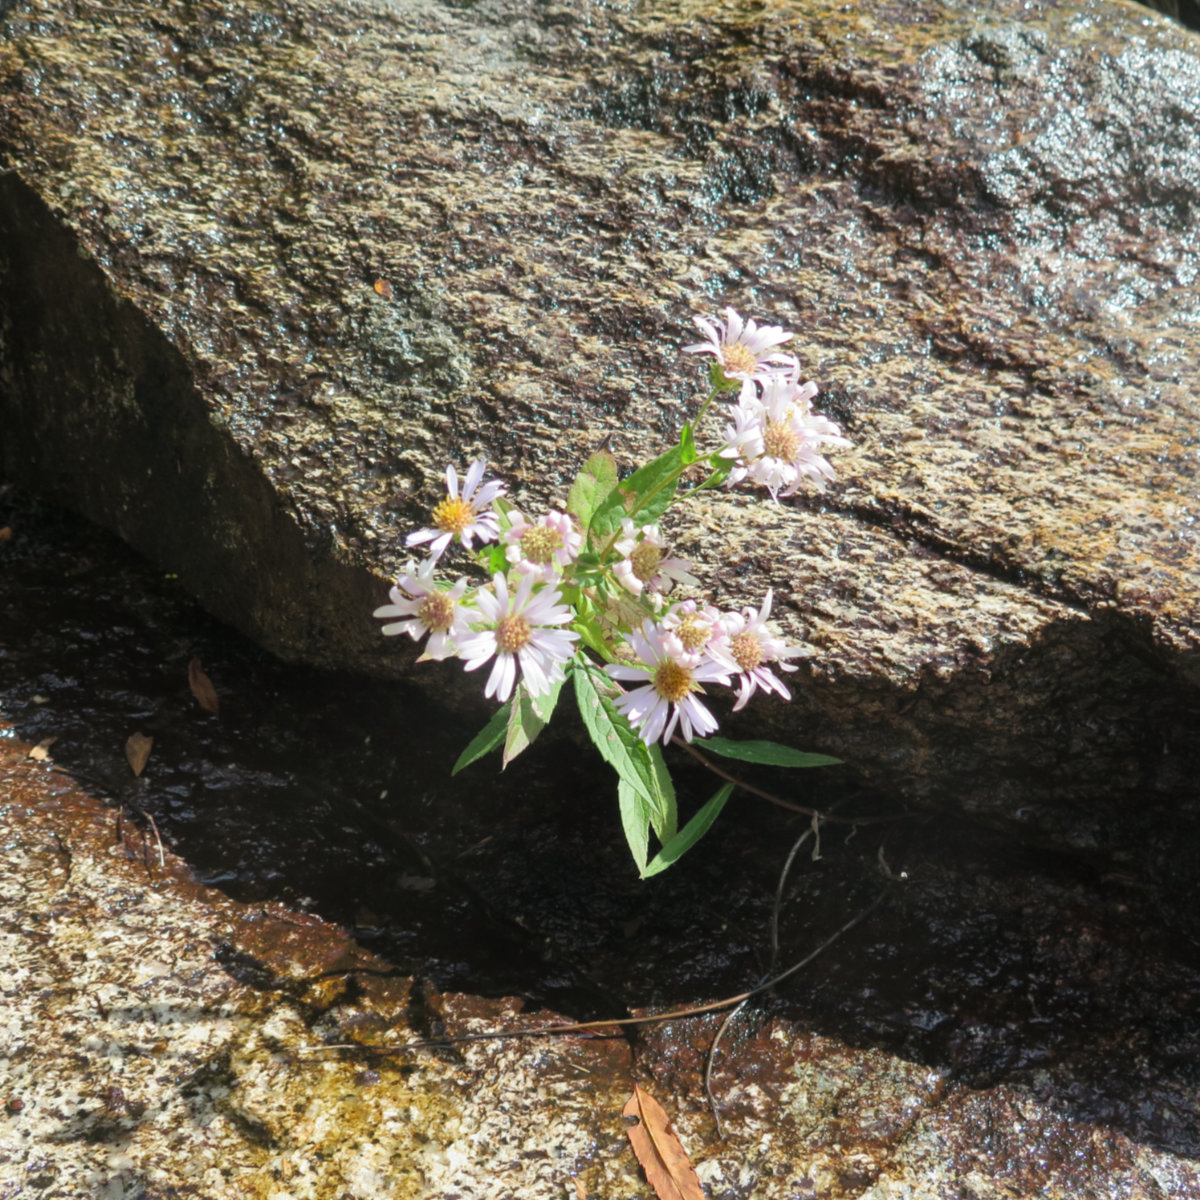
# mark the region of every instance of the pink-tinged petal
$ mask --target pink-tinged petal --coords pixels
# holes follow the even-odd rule
[[[505,607],[502,601],[490,591],[481,589],[475,596],[475,603],[485,619],[491,622],[498,621],[503,613]]]
[[[667,719],[672,707],[665,699],[659,697],[647,715],[641,731],[641,735],[647,746],[661,739],[665,741],[669,739],[670,729],[673,729],[675,717],[672,715],[670,727],[664,737],[664,727],[667,723]]]
[[[458,478],[456,470],[452,464],[448,464],[445,474],[445,479],[448,497],[454,498],[458,498]]]
[[[496,644],[494,634],[486,631],[463,640],[458,649],[458,655],[464,662],[464,670],[469,672],[477,669],[489,660],[496,652]]]
[[[484,694],[486,699],[494,696],[501,703],[506,702],[512,692],[515,680],[515,663],[512,655],[503,653],[497,655]]]
[[[470,499],[481,481],[486,467],[485,460],[477,459],[470,464],[463,487],[463,499]]]
[[[455,647],[451,635],[444,633],[438,633],[430,635],[424,651],[418,661],[432,660],[437,661],[442,661],[454,655]]]
[[[628,681],[640,680],[644,681],[647,677],[647,671],[642,668],[618,664],[606,664],[604,670],[614,678]]]
[[[537,656],[523,649],[519,654],[522,678],[526,688],[532,697],[536,697],[546,694],[550,689],[549,677],[543,670]]]
[[[727,344],[736,342],[741,338],[743,331],[746,327],[741,317],[732,307],[725,308],[726,322],[726,332],[724,340]],[[752,320],[749,326],[753,327]]]
[[[486,508],[499,496],[505,492],[505,484],[500,481],[490,481],[480,489],[478,495],[472,497],[472,504],[478,510]]]

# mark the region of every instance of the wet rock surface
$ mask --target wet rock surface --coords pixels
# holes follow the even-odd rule
[[[466,1031],[675,1007],[744,991],[771,970],[770,916],[783,856],[805,821],[747,801],[668,875],[639,884],[622,846],[610,782],[567,741],[532,749],[523,771],[446,778],[448,751],[471,733],[435,713],[423,727],[391,687],[281,665],[218,627],[177,584],[103,535],[7,492],[0,541],[0,988],[0,1194],[75,1197],[355,1196],[640,1197],[648,1194],[626,1144],[619,1111],[635,1079],[667,1106],[711,1197],[738,1198],[1199,1197],[1200,944],[1191,843],[1197,815],[1144,805],[1075,850],[1003,837],[976,819],[920,816],[850,829],[825,825],[817,860],[806,843],[784,890],[777,965],[796,963],[882,894],[880,905],[812,963],[738,1016],[720,1041],[712,1077],[722,1129],[717,1130],[700,1078],[719,1017],[675,1021],[616,1039],[470,1043],[391,1058],[366,1049],[301,1056],[299,1049],[332,1041],[378,1046]],[[758,781],[847,816],[903,816],[892,800],[853,789],[834,772],[796,784],[766,772]],[[218,717],[201,710],[187,689],[187,662],[201,656],[222,700]],[[122,749],[134,729],[155,737],[144,774],[134,779]]]
[[[854,442],[831,492],[773,508],[741,493],[708,497],[674,533],[730,603],[774,586],[787,633],[814,647],[792,707],[753,713],[785,737],[847,757],[870,780],[917,798],[1010,820],[1023,813],[1066,842],[1083,837],[1098,802],[1185,798],[1195,771],[1196,595],[1197,138],[1191,115],[1200,69],[1194,36],[1131,5],[1010,2],[976,9],[920,3],[746,5],[696,2],[561,7],[490,0],[476,4],[6,6],[0,58],[0,277],[3,461],[8,472],[104,522],[180,578],[210,608],[282,655],[318,664],[404,674],[412,654],[381,641],[368,615],[404,555],[397,535],[421,519],[446,459],[485,453],[531,505],[559,496],[584,454],[606,439],[627,464],[659,449],[695,403],[697,372],[676,353],[692,312],[731,303],[799,330],[803,365]],[[454,689],[457,676],[429,669],[423,686]]]

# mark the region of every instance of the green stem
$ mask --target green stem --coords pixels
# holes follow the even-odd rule
[[[628,515],[632,518],[657,495],[666,488],[675,484],[690,467],[699,464],[705,464],[711,467],[717,456],[717,450],[701,456],[692,463],[681,465],[677,471],[673,473],[643,496]],[[711,406],[723,389],[713,388],[703,404],[692,424],[693,435],[694,439],[704,418]],[[619,532],[615,531],[599,554],[601,567],[607,565],[608,556],[619,537]]]

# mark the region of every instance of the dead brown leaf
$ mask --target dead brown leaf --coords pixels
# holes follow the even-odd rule
[[[374,291],[381,296],[388,300],[393,299],[394,292],[391,284],[386,280],[381,278],[374,281]]]
[[[12,541],[13,536],[13,531],[11,526],[5,526],[0,529],[0,542]]]
[[[127,740],[125,746],[125,756],[135,776],[140,776],[146,765],[152,748],[154,738],[135,731]]]
[[[219,699],[216,691],[210,679],[204,671],[200,658],[193,658],[188,664],[188,678],[191,691],[202,708],[216,715],[219,710]]]
[[[681,1144],[675,1134],[665,1111],[652,1096],[635,1085],[634,1093],[623,1109],[629,1139],[648,1181],[659,1200],[706,1200],[698,1178]]]
[[[28,752],[28,757],[37,761],[45,761],[50,758],[49,751],[51,746],[58,740],[57,736],[51,736],[41,741]]]

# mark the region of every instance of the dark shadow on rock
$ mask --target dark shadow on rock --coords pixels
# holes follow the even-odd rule
[[[154,816],[166,842],[192,864],[200,879],[251,903],[277,899],[345,926],[367,948],[436,989],[518,995],[586,1019],[742,992],[771,970],[767,928],[784,854],[807,823],[749,798],[737,798],[714,831],[677,867],[647,884],[637,880],[620,837],[611,779],[568,733],[532,750],[501,776],[485,761],[451,781],[447,767],[484,715],[436,709],[407,690],[279,664],[216,625],[171,581],[96,530],[10,494],[2,521],[15,529],[0,575],[0,707],[24,740],[54,737],[53,762],[139,822],[135,808]],[[1126,804],[1076,826],[1077,846],[1019,836],[963,814],[912,813],[863,787],[847,769],[789,777],[761,771],[754,778],[803,804],[838,807],[837,814],[900,818],[873,826],[826,825],[817,862],[802,852],[782,908],[780,967],[804,956],[888,886],[885,904],[807,969],[740,1017],[734,1036],[748,1037],[770,1017],[925,1064],[975,1089],[1006,1081],[1079,1118],[1122,1129],[1137,1140],[1197,1158],[1197,1086],[1200,1082],[1200,925],[1195,914],[1200,811],[1154,792],[1159,745],[1131,771]],[[269,929],[260,944],[214,949],[238,980],[270,990],[303,986],[268,963]],[[187,661],[199,654],[221,697],[221,716],[204,713],[187,691]],[[143,777],[133,780],[122,747],[134,729],[156,737]],[[713,789],[703,772],[682,764],[679,791],[694,804]],[[71,1136],[105,1133],[112,1121],[101,1115]],[[879,862],[906,879],[886,885]],[[1120,697],[1153,707],[1151,693]]]

